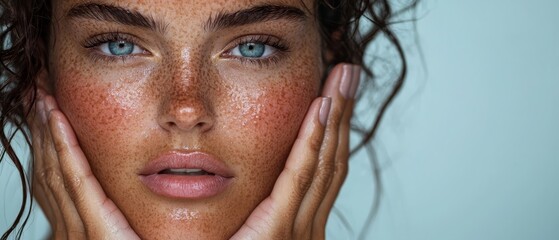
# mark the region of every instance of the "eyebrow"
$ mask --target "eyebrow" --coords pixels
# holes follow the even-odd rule
[[[91,3],[84,4],[78,5],[69,10],[66,17],[73,18],[81,18],[92,19],[101,21],[105,21],[144,28],[159,32],[165,32],[166,26],[155,20],[153,17],[144,15],[139,12],[120,7],[103,4]]]
[[[221,12],[209,18],[204,26],[205,30],[210,30],[215,31],[221,29],[235,27],[260,22],[283,19],[297,21],[303,21],[308,17],[303,10],[292,6],[276,5],[261,5],[229,13]],[[101,21],[105,21],[144,28],[163,33],[167,27],[150,16],[146,16],[139,12],[120,7],[103,4],[93,3],[85,3],[73,7],[67,12],[67,17],[72,18],[81,18],[92,19]]]
[[[283,19],[297,21],[304,21],[307,16],[301,9],[292,6],[274,5],[262,5],[230,13],[219,12],[219,13],[209,18],[204,27],[207,30],[215,31],[219,29],[229,28],[239,26],[255,23],[267,21]]]

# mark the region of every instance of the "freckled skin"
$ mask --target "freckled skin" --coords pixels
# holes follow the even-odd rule
[[[49,64],[52,91],[71,124],[94,172],[106,193],[124,214],[132,227],[143,239],[224,239],[236,232],[257,205],[270,193],[290,151],[310,102],[318,95],[322,70],[320,39],[316,23],[311,15],[303,22],[279,20],[211,32],[205,31],[203,25],[209,16],[220,11],[230,12],[265,3],[285,4],[305,9],[299,0],[267,1],[149,1],[98,1],[128,8],[153,17],[167,23],[167,32],[163,34],[139,28],[87,19],[70,20],[64,16],[69,9],[81,0],[53,1],[53,14],[57,21],[52,27],[56,41],[51,41]],[[155,195],[140,182],[138,172],[158,154],[174,149],[199,150],[214,155],[234,171],[234,179],[224,192],[214,197],[198,200],[173,199]],[[263,34],[281,37],[291,48],[277,62],[262,66],[220,56],[235,40],[247,34]],[[110,62],[93,57],[92,50],[82,47],[83,41],[95,35],[114,31],[133,35],[140,39],[139,45],[149,51],[149,55]],[[306,0],[307,7],[314,4]]]

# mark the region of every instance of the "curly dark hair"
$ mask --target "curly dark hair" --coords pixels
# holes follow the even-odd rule
[[[21,238],[22,231],[28,220],[31,208],[26,211],[28,202],[32,200],[32,185],[26,176],[25,168],[15,150],[14,139],[18,132],[22,134],[31,152],[31,137],[27,127],[27,118],[30,113],[36,97],[36,78],[41,70],[47,68],[48,50],[47,45],[50,33],[51,15],[51,0],[0,0],[0,36],[2,47],[0,47],[0,122],[3,129],[0,136],[2,146],[0,161],[7,160],[11,161],[19,174],[23,194],[21,206],[17,215],[9,229],[2,235],[1,239],[6,239],[15,232],[15,238]],[[324,47],[329,50],[330,56],[323,56],[326,63],[331,67],[338,63],[346,62],[360,65],[366,74],[363,79],[373,83],[364,86],[374,86],[377,79],[371,63],[365,61],[365,52],[372,43],[381,38],[387,40],[397,54],[398,73],[391,77],[391,87],[383,100],[378,104],[378,108],[371,108],[368,114],[374,115],[373,122],[362,126],[352,121],[352,130],[360,134],[361,140],[352,150],[351,154],[368,145],[375,134],[386,110],[400,90],[406,76],[406,57],[401,43],[391,27],[402,14],[414,10],[419,0],[409,0],[405,3],[385,0],[317,0],[314,6]],[[381,183],[377,170],[374,170],[377,192],[370,219],[378,207]],[[360,88],[360,93],[372,91],[371,87]],[[374,157],[370,159],[374,167],[378,165]]]

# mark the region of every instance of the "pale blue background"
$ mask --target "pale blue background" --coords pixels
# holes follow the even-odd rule
[[[383,168],[384,192],[380,212],[370,229],[367,239],[421,240],[436,239],[466,240],[475,239],[517,240],[524,239],[559,239],[559,107],[559,1],[545,0],[494,0],[484,1],[454,0],[425,0],[419,11],[421,18],[417,25],[426,68],[422,68],[417,48],[409,46],[412,66],[408,81],[401,96],[389,113],[376,144]],[[338,203],[338,208],[348,217],[356,232],[362,225],[371,199],[372,181],[367,160],[361,155],[351,162],[351,172]],[[0,171],[0,212],[6,212],[0,220],[1,231],[15,208],[9,203],[18,199],[11,188],[4,191],[8,170],[3,166]],[[37,229],[44,229],[44,220],[36,216],[28,238],[36,238]],[[337,219],[332,218],[329,233],[343,239]],[[13,175],[10,183],[17,183]]]

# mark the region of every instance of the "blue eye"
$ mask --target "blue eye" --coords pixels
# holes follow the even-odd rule
[[[117,41],[108,41],[99,45],[99,50],[105,54],[111,56],[125,56],[133,54],[139,54],[143,53],[143,49],[131,42],[123,40],[119,40]]]
[[[112,55],[118,55],[116,56],[124,55],[128,55],[132,53],[134,49],[134,44],[133,44],[129,42],[121,41],[117,41],[119,42],[109,42],[108,45],[109,50]]]
[[[236,47],[231,50],[230,54],[234,56],[246,58],[265,58],[275,53],[277,50],[276,48],[266,44],[257,42],[250,42],[246,43],[243,43],[236,46]]]
[[[262,57],[265,51],[266,46],[264,44],[258,43],[247,43],[239,45],[239,51],[243,57],[255,58],[259,58]]]

